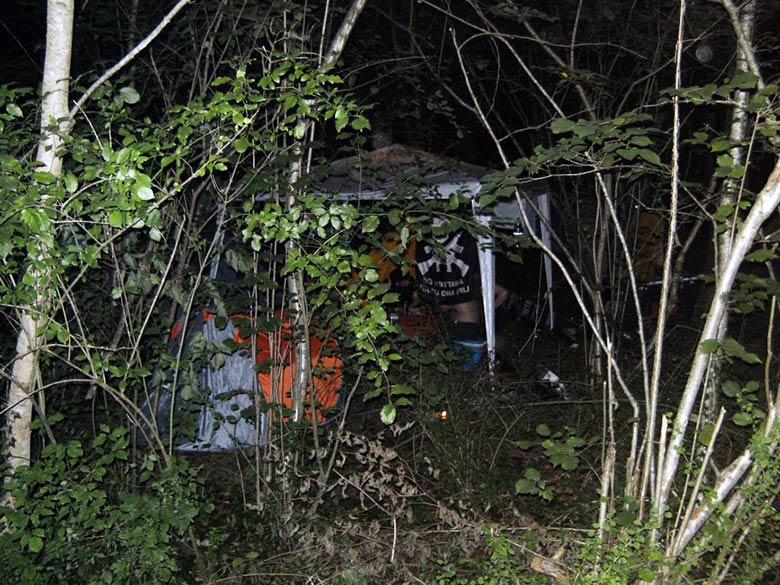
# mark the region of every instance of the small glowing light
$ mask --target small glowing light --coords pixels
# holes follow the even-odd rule
[[[439,419],[443,421],[448,421],[449,419],[449,413],[447,410],[443,410],[436,413],[436,414]]]

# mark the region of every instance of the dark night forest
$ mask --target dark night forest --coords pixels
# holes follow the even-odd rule
[[[780,4],[769,0],[308,0],[127,0],[3,0],[0,23],[0,377],[3,388],[0,469],[0,583],[407,584],[434,585],[780,583],[780,458],[780,363],[776,355],[780,224]]]

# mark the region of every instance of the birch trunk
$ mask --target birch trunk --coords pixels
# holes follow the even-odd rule
[[[699,339],[699,345],[705,341],[716,337],[723,316],[727,308],[728,296],[736,279],[738,271],[760,228],[769,216],[775,212],[780,204],[780,160],[776,160],[774,168],[739,230],[735,232],[730,255],[720,272],[713,300],[707,315],[703,329]],[[659,495],[656,503],[657,517],[663,519],[671,488],[677,473],[681,448],[686,435],[687,426],[710,361],[711,355],[698,351],[694,358],[674,422],[671,438],[665,455],[663,467],[661,471]]]
[[[48,274],[45,268],[48,253],[43,237],[38,240],[38,257],[34,259],[33,275],[38,283],[38,291],[34,302],[20,309],[20,330],[17,341],[15,358],[12,369],[12,380],[9,391],[9,409],[7,415],[10,439],[8,454],[11,474],[20,466],[29,464],[30,459],[33,400],[38,379],[38,357],[40,352],[48,302]],[[40,165],[39,170],[60,176],[62,169],[62,159],[59,153],[63,141],[62,136],[67,130],[70,67],[74,10],[74,0],[48,0],[47,12],[46,52],[42,87],[41,136],[36,157]],[[46,201],[43,197],[39,204],[45,207]]]
[[[750,92],[745,90],[736,90],[733,96],[734,105],[729,136],[732,146],[728,151],[734,162],[734,166],[746,164],[746,147],[744,143],[748,136],[749,115],[747,109],[750,98]],[[703,416],[707,423],[713,423],[718,407],[718,394],[721,379],[720,372],[721,360],[713,355],[704,391]],[[730,221],[716,238],[716,279],[723,270],[731,252],[734,233],[734,223]],[[750,0],[740,10],[739,21],[744,39],[750,47],[753,43],[753,32],[756,10],[756,1]],[[741,179],[727,178],[723,184],[719,207],[737,205],[741,192]],[[748,57],[742,45],[738,43],[735,69],[737,73],[750,71]],[[722,317],[715,339],[721,341],[728,336],[729,315],[727,310]],[[735,209],[733,217],[739,212]]]
[[[295,337],[295,359],[296,369],[294,375],[292,391],[293,420],[297,422],[304,420],[306,396],[310,378],[310,359],[307,310],[302,270],[297,270],[287,279],[290,293],[290,310],[291,328]],[[354,27],[368,0],[354,0],[320,65],[324,71],[334,65],[339,58]],[[291,209],[296,203],[295,185],[304,173],[303,155],[300,145],[296,145],[295,156],[288,175],[289,193],[285,202],[286,208]],[[312,126],[311,120],[301,120],[295,135],[308,136]],[[295,243],[291,242],[287,245],[287,254],[295,250]]]

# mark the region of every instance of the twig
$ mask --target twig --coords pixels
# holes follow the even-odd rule
[[[179,12],[188,4],[195,0],[179,0],[154,29],[134,48],[119,61],[105,72],[94,82],[89,87],[70,110],[69,115],[70,120],[69,124],[72,125],[73,120],[86,102],[95,92],[99,88],[129,63],[153,41],[168,25]]]

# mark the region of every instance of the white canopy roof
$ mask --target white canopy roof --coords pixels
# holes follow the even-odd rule
[[[539,212],[549,221],[538,221],[537,215],[529,205],[525,205],[525,216],[533,226],[525,222],[518,203],[499,203],[491,214],[480,213],[477,196],[481,187],[480,178],[488,172],[486,168],[443,157],[403,145],[395,144],[372,151],[363,156],[353,156],[337,160],[330,165],[329,176],[319,185],[321,190],[351,200],[380,200],[390,195],[409,189],[422,190],[425,197],[448,199],[454,192],[471,198],[473,213],[478,222],[486,226],[495,223],[514,225],[519,222],[527,231],[535,233],[549,248],[550,242],[549,226],[550,208],[548,192],[533,193]],[[495,261],[493,253],[493,237],[481,236],[478,245],[486,338],[492,367],[495,349]],[[552,297],[552,263],[546,256],[544,261],[549,305],[548,321],[551,330],[554,324]]]

